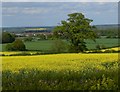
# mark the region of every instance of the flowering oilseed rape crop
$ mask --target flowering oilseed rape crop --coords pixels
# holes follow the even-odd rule
[[[116,91],[118,88],[118,82],[117,84],[118,78],[118,61],[119,61],[117,53],[101,54],[84,54],[78,53],[80,54],[60,54],[46,55],[26,56],[10,56],[2,57],[2,64],[3,70],[2,68],[3,74],[3,89],[6,90],[11,89],[22,90],[26,90],[31,89],[38,90],[71,90],[69,89],[76,90],[99,90],[103,89],[104,90],[106,89],[111,90],[115,89]]]

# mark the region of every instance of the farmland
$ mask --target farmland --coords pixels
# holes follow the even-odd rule
[[[118,39],[116,38],[100,38],[95,40],[97,41],[95,42],[91,40],[85,40],[88,49],[86,52],[82,53],[68,53],[70,52],[59,54],[51,53],[51,49],[55,40],[46,40],[28,41],[24,41],[24,43],[27,49],[27,51],[13,51],[9,52],[5,50],[6,44],[1,44],[3,52],[0,52],[0,55],[3,55],[3,57],[0,57],[2,60],[2,84],[3,90],[118,90],[118,70],[119,66],[118,51],[119,46]],[[99,50],[95,47],[99,45],[104,47],[104,49],[99,49]],[[64,39],[63,41],[67,44],[69,44],[69,42],[68,42]],[[50,52],[48,53],[43,53],[45,52]],[[94,51],[98,51],[99,52],[94,52]]]
[[[42,41],[37,41],[25,42],[26,48],[29,50],[34,50],[44,51],[48,50],[46,51],[50,50],[54,41],[55,40],[40,40]],[[98,45],[104,45],[106,47],[111,47],[118,46],[118,39],[108,39],[104,38],[102,39],[96,39],[96,42],[95,42],[91,40],[86,40],[86,44],[88,49],[96,49],[96,45],[100,44]],[[6,44],[4,44],[2,45],[3,51],[5,51],[5,48]],[[67,44],[67,41],[66,42]]]
[[[3,89],[6,90],[72,90],[117,90],[118,88],[118,55],[117,53],[113,54],[114,53],[98,54],[84,54],[78,53],[80,54],[60,54],[46,55],[26,56],[14,56],[2,57],[3,63],[2,61],[3,80]]]
[[[62,91],[67,90],[73,92],[77,90],[80,91],[86,91],[90,92],[95,91],[108,91],[117,92],[120,90],[119,85],[120,85],[119,80],[120,76],[119,72],[120,66],[119,52],[120,54],[120,45],[118,41],[120,38],[119,30],[120,26],[117,22],[115,17],[118,10],[116,6],[118,6],[118,3],[102,3],[98,2],[87,4],[88,3],[69,2],[65,2],[57,3],[59,2],[45,3],[44,2],[38,3],[30,2],[27,0],[29,2],[12,2],[14,3],[6,2],[2,2],[2,21],[3,21],[0,32],[1,32],[0,37],[0,51],[1,73],[0,77],[2,81],[1,85],[0,90],[5,91],[28,91],[41,90],[39,91],[50,90]]]

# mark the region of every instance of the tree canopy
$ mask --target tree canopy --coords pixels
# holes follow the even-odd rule
[[[23,42],[21,41],[23,40],[17,39],[12,43],[10,43],[6,45],[6,49],[9,51],[25,51],[26,49],[26,48]]]
[[[11,34],[7,32],[3,32],[2,35],[2,43],[13,43],[11,42],[15,41],[15,37]]]
[[[72,48],[72,49],[74,52],[78,52],[82,51],[87,50],[85,43],[84,39],[85,40],[86,39],[90,39],[94,40],[96,36],[95,32],[91,29],[94,27],[89,24],[93,21],[93,20],[86,18],[85,17],[82,13],[71,13],[73,14],[68,14],[68,19],[63,21],[62,20],[60,25],[55,27],[53,31],[54,35],[56,36],[54,37],[60,38],[58,37],[64,36],[64,38],[68,39],[70,41]]]

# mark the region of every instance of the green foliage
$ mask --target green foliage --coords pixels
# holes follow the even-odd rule
[[[102,49],[100,45],[98,45],[100,44],[96,45],[96,49],[99,50],[101,50]]]
[[[54,36],[53,38],[53,34],[48,34],[47,37],[47,39],[52,40],[53,40]]]
[[[108,48],[104,45],[101,45],[102,50],[103,49],[104,49]]]
[[[38,51],[38,50],[43,52],[47,52],[45,51],[50,52],[52,44],[54,43],[54,40],[41,40],[39,41],[28,41],[24,42],[25,45],[27,50],[29,50],[34,51],[32,50],[37,51]],[[100,45],[101,44],[105,46],[107,48],[118,46],[118,39],[109,39],[103,38],[105,39],[96,39],[96,44],[94,41],[87,39],[89,40],[85,40],[87,48],[88,48],[88,50],[96,49],[96,45],[99,44]],[[7,44],[0,44],[1,47],[2,45],[2,50],[5,51],[6,51],[6,48],[5,48]],[[71,44],[67,41],[66,42],[67,44]],[[68,47],[70,46],[67,47],[69,48],[72,46]]]
[[[80,44],[78,45],[80,46],[76,46],[71,44],[69,47],[69,52],[74,52],[72,53],[77,52],[83,52],[87,50],[88,50],[85,44],[87,43],[83,42]]]
[[[7,32],[3,32],[2,35],[2,43],[11,43],[15,40],[15,36]]]
[[[46,40],[47,38],[47,36],[43,34],[38,34],[37,37],[41,40]]]
[[[25,36],[24,41],[32,41],[34,39],[31,37],[26,37]]]
[[[51,47],[52,51],[53,52],[57,53],[66,52],[67,50],[67,43],[66,43],[63,41],[59,39],[58,39],[54,40],[54,41]]]
[[[96,47],[97,50],[106,49],[107,47],[106,46],[102,44],[102,45],[97,44]]]
[[[78,71],[72,70],[74,71],[69,70],[59,71],[43,71],[36,69],[27,70],[29,69],[22,69],[18,71],[20,72],[14,72],[7,70],[8,71],[3,71],[2,76],[3,83],[2,84],[3,90],[118,90],[118,72],[117,68],[113,68],[117,66],[118,65],[114,65],[114,67],[108,68],[107,67],[105,71],[96,68],[90,69],[89,67],[89,70],[86,69]]]
[[[5,48],[6,48],[7,51],[13,51],[14,49],[11,43],[7,44]]]
[[[51,47],[54,41],[52,40],[42,40],[38,41],[34,41],[28,42],[29,41],[25,42],[24,42],[27,49],[32,51],[32,50],[36,51],[40,50],[38,51],[45,51],[43,52],[48,51],[52,50],[51,49]]]
[[[21,40],[18,39],[13,42],[14,43],[8,44],[6,45],[6,49],[9,51],[25,51],[26,49],[26,48],[24,44]]]
[[[68,14],[68,18],[69,17],[66,21],[61,21],[61,25],[56,27],[55,28],[53,31],[53,32],[55,36],[55,37],[59,38],[64,37],[70,41],[71,45],[73,45],[75,47],[74,51],[78,52],[86,50],[86,48],[81,47],[84,46],[85,46],[84,40],[87,39],[93,39],[93,41],[96,36],[92,29],[93,27],[89,24],[93,21],[87,18],[85,18],[85,16],[81,13],[74,13],[72,14]]]
[[[118,55],[117,53],[115,54],[62,54],[48,55],[30,56],[18,57],[14,56],[10,57],[3,57],[3,61],[5,61],[1,64],[3,65],[2,74],[2,84],[3,90],[118,90],[118,80],[119,74],[118,72],[120,63],[118,59]]]
[[[0,29],[0,45],[2,42],[2,31]]]
[[[119,36],[119,35],[118,31],[119,33],[118,28],[108,28],[106,29],[100,29],[102,30],[98,29],[94,29],[95,33],[96,31],[97,37],[101,38],[99,37],[103,36],[106,36],[106,38],[118,38]]]
[[[18,51],[16,50],[21,51],[27,50],[26,49],[26,48],[24,44],[21,40],[17,39],[18,40],[15,40],[12,44],[15,51]]]

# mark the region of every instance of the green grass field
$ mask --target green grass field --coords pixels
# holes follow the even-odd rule
[[[25,42],[26,48],[29,50],[40,50],[45,51],[46,50],[50,50],[53,42],[53,40],[43,40],[43,41],[29,42]]]
[[[29,50],[34,50],[47,51],[51,50],[53,42],[55,41],[51,40],[41,40],[43,41],[29,42],[25,42],[26,48]],[[118,39],[96,39],[96,42],[95,42],[91,40],[86,40],[87,45],[86,43],[88,49],[96,49],[96,45],[100,44],[98,45],[104,45],[106,47],[111,47],[118,46]],[[5,48],[6,44],[4,44],[2,45],[3,49],[1,50],[5,51]]]
[[[108,39],[104,38],[102,39],[96,39],[96,42],[95,42],[91,40],[86,40],[86,43],[88,44],[86,44],[89,50],[90,49],[96,49],[96,45],[100,44],[98,45],[104,45],[106,47],[111,47],[118,46],[119,45],[118,40],[119,39]]]
[[[116,53],[112,54],[114,53],[109,54],[105,53],[107,54],[61,54],[47,55],[27,56],[8,56],[2,57],[3,62],[2,63],[2,82],[3,90],[118,90],[118,54]]]

